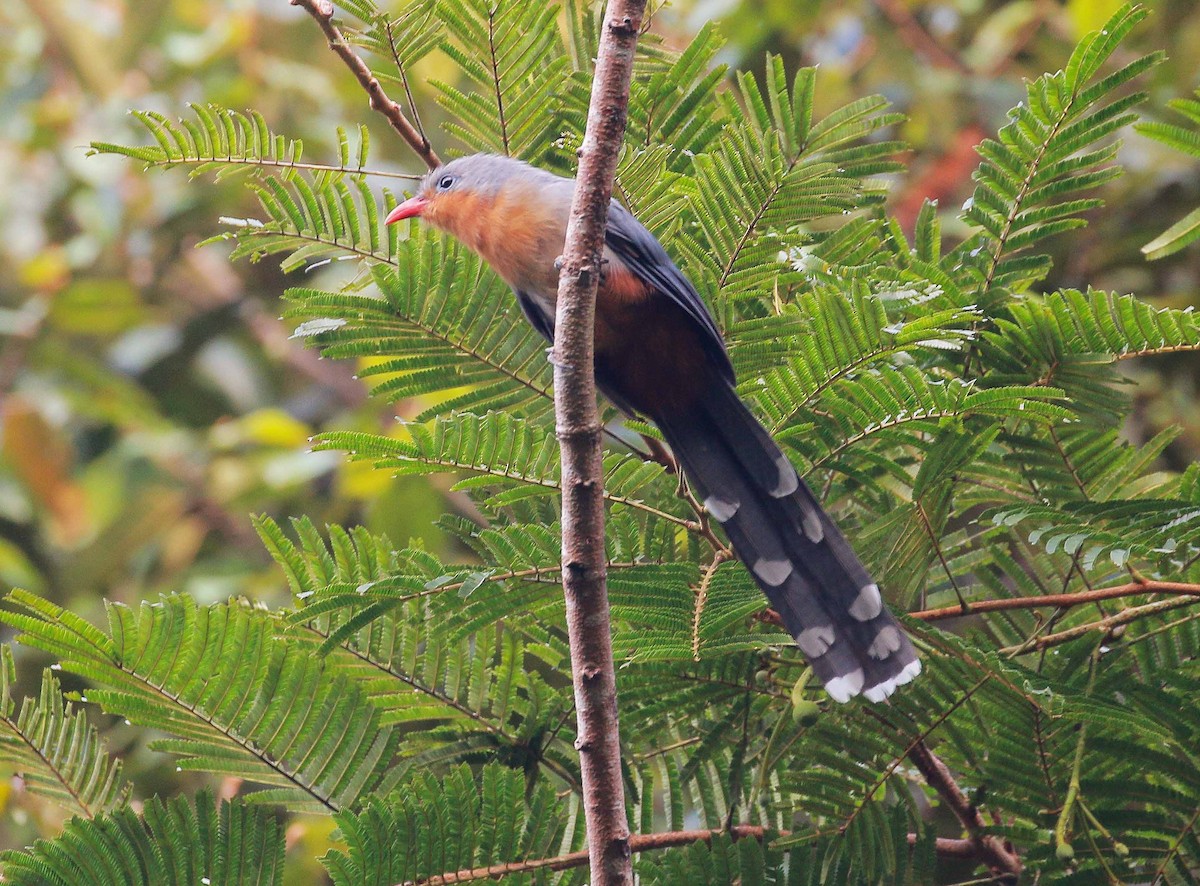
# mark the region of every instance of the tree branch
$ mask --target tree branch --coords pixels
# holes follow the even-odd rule
[[[981,859],[998,875],[1004,878],[1002,882],[1016,883],[1022,870],[1021,861],[1009,844],[997,837],[986,833],[986,826],[976,807],[964,794],[946,765],[931,751],[923,739],[910,748],[908,757],[966,830],[974,850],[973,855]]]
[[[370,107],[384,116],[392,127],[425,163],[430,170],[442,164],[423,133],[408,120],[400,106],[387,95],[381,84],[361,57],[355,53],[333,21],[334,6],[331,0],[288,0],[293,5],[302,8],[318,23],[328,40],[330,48],[339,56],[355,76],[368,95]]]
[[[630,839],[625,810],[609,607],[606,585],[601,425],[597,408],[594,372],[594,318],[606,222],[620,147],[624,137],[635,48],[646,0],[609,0],[602,29],[585,133],[567,230],[556,305],[556,333],[553,351],[556,429],[561,449],[563,582],[572,666],[590,870],[591,886],[625,886],[632,883]]]
[[[507,863],[447,873],[417,881],[409,881],[402,886],[442,886],[485,879],[492,879],[540,870],[560,871],[581,867],[589,863],[589,854],[586,850],[553,857]],[[727,833],[735,840],[746,838],[763,840],[767,831],[761,826],[739,825],[728,829],[680,831],[631,836],[628,840],[630,852],[640,852],[684,846],[699,842],[710,842],[713,838]]]
[[[1156,593],[1200,597],[1200,584],[1156,581],[1135,581],[1123,585],[1073,593],[985,600],[970,602],[965,606],[951,606],[914,612],[909,616],[925,621],[932,621],[990,612],[1048,607],[1069,608],[1077,605],[1115,598]]]
[[[543,870],[560,871],[581,867],[588,864],[588,851],[580,851],[559,856],[506,863],[446,873],[415,881],[408,881],[401,886],[441,886],[490,879]],[[728,829],[696,830],[634,835],[630,837],[630,850],[634,853],[686,846],[699,842],[709,843],[714,838],[727,833],[733,840],[748,839],[764,840],[771,833],[783,838],[790,835],[786,832],[770,832],[762,826],[736,825]],[[971,840],[938,837],[936,841],[936,853],[942,857],[969,860],[979,858],[978,846]],[[911,847],[919,840],[916,834],[908,834],[906,839]]]
[[[1124,609],[1110,616],[1088,623],[1038,638],[1034,641],[1001,648],[1000,652],[1006,654],[1016,654],[1041,650],[1068,642],[1093,631],[1103,631],[1108,632],[1144,617],[1158,614],[1186,606],[1195,605],[1198,601],[1190,596],[1178,597]]]
[[[984,600],[969,602],[965,606],[957,605],[911,612],[910,617],[929,622],[992,612],[1053,607],[1064,609],[1083,604],[1092,603],[1108,599],[1149,594],[1169,594],[1178,597],[1200,597],[1200,584],[1146,580],[1116,586],[1072,593]],[[1095,629],[1097,625],[1120,624],[1130,620],[1124,613],[1146,614],[1165,608],[1186,605],[1191,601],[1174,600],[1157,603],[1125,610],[1099,622],[1071,629],[1072,636]],[[782,627],[782,619],[773,609],[767,609],[760,617],[763,622]],[[1041,639],[1035,648],[1042,648],[1056,634]]]

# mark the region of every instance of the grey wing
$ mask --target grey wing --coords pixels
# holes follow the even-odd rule
[[[552,343],[554,339],[554,317],[546,311],[540,302],[521,290],[514,290],[523,313],[532,326],[546,339]],[[626,402],[605,385],[602,378],[597,378],[598,383],[606,397],[620,410],[630,416],[637,416],[637,412]]]
[[[537,332],[550,342],[554,340],[554,317],[548,314],[537,300],[523,291],[513,289],[520,307],[524,315]]]
[[[609,208],[606,233],[606,244],[636,277],[666,296],[679,307],[700,331],[705,348],[728,381],[734,383],[734,375],[721,334],[705,304],[693,286],[676,265],[656,238],[625,208],[614,199]]]

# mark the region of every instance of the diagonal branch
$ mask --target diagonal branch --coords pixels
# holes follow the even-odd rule
[[[1154,602],[1121,610],[1111,616],[1038,638],[1031,643],[1023,643],[1015,646],[1002,648],[998,651],[1004,654],[1017,654],[1042,650],[1074,640],[1093,631],[1111,632],[1115,629],[1143,618],[1191,605],[1199,602],[1193,594]]]
[[[402,886],[443,886],[487,879],[498,879],[516,874],[529,873],[540,870],[560,871],[586,866],[589,860],[587,851],[579,851],[560,856],[506,863],[448,873],[415,881],[409,881]],[[728,833],[734,840],[748,838],[762,840],[768,835],[762,826],[738,825],[728,829],[696,830],[633,835],[628,839],[630,852],[641,852],[685,846],[700,842],[710,842],[714,838]]]
[[[425,163],[430,170],[442,164],[441,160],[433,150],[427,138],[409,121],[400,105],[390,98],[366,63],[352,48],[333,21],[334,6],[331,0],[289,0],[292,5],[300,7],[312,17],[321,28],[328,40],[330,48],[339,56],[355,76],[369,97],[370,107],[384,116],[392,127]]]
[[[964,794],[948,768],[930,749],[923,740],[916,743],[910,748],[908,757],[966,830],[979,858],[985,862],[1006,883],[1016,883],[1022,870],[1021,861],[1010,845],[999,837],[987,833],[985,824],[977,808]]]
[[[634,55],[647,0],[609,0],[601,33],[587,120],[566,234],[556,305],[554,368],[556,432],[561,449],[563,582],[571,654],[590,871],[591,886],[627,886],[633,882],[623,784],[615,678],[605,566],[602,430],[597,407],[594,368],[595,305],[607,217],[618,159],[625,132]]]
[[[1123,585],[1073,593],[995,599],[970,602],[964,606],[958,605],[919,611],[910,613],[911,617],[925,621],[934,621],[982,613],[1048,607],[1066,608],[1108,599],[1149,594],[1169,594],[1179,596],[1200,597],[1200,584],[1162,581],[1135,581]]]

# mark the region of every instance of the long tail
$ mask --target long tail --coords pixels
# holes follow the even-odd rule
[[[718,384],[702,403],[685,416],[668,417],[657,422],[711,515],[722,525],[735,551],[748,568],[834,700],[844,702],[861,692],[872,701],[880,701],[921,672],[921,665],[909,639],[883,603],[880,591],[846,540],[769,435],[729,385]]]

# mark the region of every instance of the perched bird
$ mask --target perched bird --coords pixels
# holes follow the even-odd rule
[[[884,605],[880,591],[844,537],[774,441],[736,393],[734,373],[721,336],[702,299],[656,239],[615,199],[609,207],[595,322],[595,374],[598,387],[620,410],[652,420],[661,430],[689,480],[785,624],[832,698],[843,703],[860,692],[878,702],[920,673],[920,663],[910,641]],[[511,286],[526,317],[541,335],[553,341],[559,268],[575,182],[508,157],[481,154],[457,159],[430,172],[414,195],[387,215],[388,225],[414,216],[452,235],[481,256]]]

